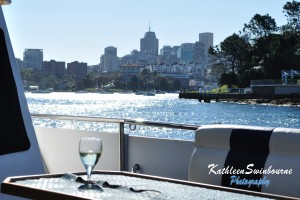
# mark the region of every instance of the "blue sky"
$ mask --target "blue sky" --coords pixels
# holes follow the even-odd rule
[[[118,56],[123,56],[130,53],[134,49],[140,50],[140,40],[149,28],[149,22],[159,41],[159,49],[164,45],[179,45],[186,42],[193,42],[198,41],[199,33],[204,32],[214,32],[214,45],[218,44],[226,38],[242,29],[245,23],[249,22],[256,13],[263,15],[268,14],[276,20],[277,25],[282,25],[287,22],[283,12],[283,5],[288,1],[284,0],[188,0],[120,0],[90,0],[86,1],[78,0],[13,0],[11,5],[2,7],[16,57],[23,58],[24,48],[39,48],[44,50],[44,60],[53,60],[70,62],[75,61],[86,62],[90,65],[99,63],[100,57],[104,52],[104,48],[108,46],[115,46],[118,50]]]

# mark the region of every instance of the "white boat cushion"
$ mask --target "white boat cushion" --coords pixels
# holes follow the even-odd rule
[[[291,196],[300,197],[300,192],[298,183],[300,179],[300,129],[282,128],[277,128],[273,130],[273,133],[270,139],[270,143],[269,148],[270,148],[270,152],[265,165],[265,169],[268,169],[271,165],[271,169],[278,170],[292,170],[290,174],[268,174],[266,175],[270,182],[269,188],[264,185],[262,187],[262,192],[279,194]]]
[[[231,125],[218,125],[218,128],[215,128],[215,125],[208,125],[199,128],[196,132],[195,137],[195,148],[190,161],[188,177],[189,181],[195,181],[207,183],[211,184],[220,185],[222,177],[221,175],[214,175],[213,172],[210,172],[210,168],[207,167],[212,164],[218,168],[222,168],[224,165],[226,157],[230,149],[230,137],[233,126]]]
[[[190,161],[188,176],[189,181],[193,181],[236,188],[257,191],[289,196],[300,197],[300,191],[296,183],[300,180],[300,129],[280,128],[273,129],[273,128],[250,126],[226,125],[207,125],[199,128],[195,134],[195,148]],[[269,170],[285,170],[285,173],[292,172],[288,174],[273,174],[276,172]],[[251,184],[249,184],[250,181],[255,181]]]

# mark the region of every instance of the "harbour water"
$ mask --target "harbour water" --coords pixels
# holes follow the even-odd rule
[[[57,92],[46,94],[26,93],[26,96],[30,112],[36,114],[51,114],[64,115],[87,116],[128,119],[135,119],[159,122],[165,122],[194,125],[203,125],[219,123],[225,124],[251,125],[273,127],[283,127],[300,128],[300,107],[295,107],[263,105],[214,102],[210,103],[201,103],[196,100],[179,99],[177,94],[158,94],[154,96],[147,96],[131,94],[109,94],[87,93]],[[33,119],[34,126],[51,127],[98,131],[108,131],[115,132],[119,127],[115,124],[106,124],[52,120]],[[188,131],[150,127],[142,127],[138,126],[135,131],[131,131],[127,126],[124,131],[132,135],[189,140],[194,140],[194,135],[193,131]]]

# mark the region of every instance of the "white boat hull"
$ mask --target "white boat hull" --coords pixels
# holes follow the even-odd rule
[[[49,173],[58,173],[84,171],[84,168],[79,158],[78,147],[79,139],[84,136],[93,137],[99,137],[103,139],[104,146],[103,149],[103,153],[98,163],[95,168],[97,170],[120,170],[119,139],[118,133],[96,132],[88,131],[71,130],[52,128],[35,127],[36,134],[42,155],[44,160],[45,166]],[[190,141],[174,140],[142,137],[130,136],[126,135],[125,141],[126,145],[125,166],[125,171],[131,171],[132,167],[137,163],[140,167],[138,173],[174,178],[183,180],[187,180],[187,174],[190,158],[194,148],[194,142]]]

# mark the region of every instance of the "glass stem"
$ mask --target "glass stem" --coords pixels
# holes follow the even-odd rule
[[[90,182],[91,180],[92,166],[88,166],[86,167],[87,177],[87,181]]]

